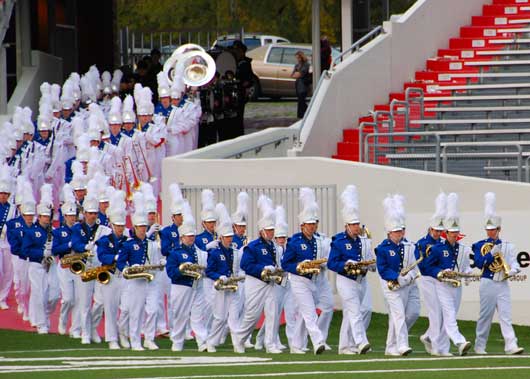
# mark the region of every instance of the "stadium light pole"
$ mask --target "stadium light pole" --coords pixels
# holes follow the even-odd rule
[[[313,83],[314,89],[317,84],[320,77],[320,73],[321,69],[320,60],[320,0],[312,0],[312,56],[313,78]]]

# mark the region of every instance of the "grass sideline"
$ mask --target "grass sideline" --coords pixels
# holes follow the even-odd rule
[[[373,314],[368,336],[374,351],[364,356],[346,356],[337,354],[338,335],[342,315],[338,311],[334,316],[328,341],[334,350],[318,356],[312,354],[300,355],[283,354],[271,355],[249,349],[245,355],[234,354],[229,343],[220,347],[216,354],[198,353],[194,342],[187,342],[185,352],[175,353],[170,351],[171,342],[167,339],[158,339],[159,351],[134,352],[127,350],[111,351],[106,348],[106,344],[81,345],[79,341],[64,336],[0,330],[0,378],[17,379],[136,378],[284,378],[330,378],[336,379],[349,378],[432,378],[463,377],[467,379],[508,378],[530,378],[530,356],[525,355],[516,357],[504,356],[502,335],[498,324],[493,325],[487,349],[491,356],[477,356],[445,358],[433,358],[426,354],[418,338],[428,325],[426,319],[420,318],[411,331],[409,340],[414,353],[405,358],[384,357],[384,346],[387,328],[387,315]],[[530,327],[515,326],[520,346],[530,347]],[[459,322],[460,330],[473,343],[475,335],[475,322]],[[33,372],[7,372],[18,368]],[[282,341],[286,340],[282,329]]]

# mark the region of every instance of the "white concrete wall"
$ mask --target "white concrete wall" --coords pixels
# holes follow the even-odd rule
[[[63,81],[62,63],[62,59],[42,52],[34,50],[31,55],[31,66],[22,68],[22,75],[13,94],[8,103],[7,115],[0,115],[0,123],[10,118],[14,112],[15,106],[29,106],[33,111],[33,118],[36,118],[38,114],[38,101],[40,97],[40,85],[47,80],[50,84],[57,83],[62,85]]]
[[[400,192],[406,197],[407,225],[407,238],[417,240],[425,234],[428,221],[434,209],[434,200],[439,191],[456,192],[460,195],[462,231],[466,236],[462,243],[469,244],[484,237],[482,226],[483,196],[486,191],[496,191],[498,212],[503,218],[503,237],[516,245],[518,251],[530,251],[530,241],[528,237],[528,216],[530,212],[530,185],[524,184],[441,174],[348,162],[322,158],[285,158],[226,160],[204,160],[167,158],[163,163],[163,202],[168,205],[167,190],[170,183],[175,182],[206,187],[213,184],[230,186],[247,185],[323,185],[336,184],[339,196],[346,185],[354,184],[359,188],[362,220],[372,232],[374,243],[378,243],[384,238],[382,200],[389,193]],[[512,283],[513,323],[530,325],[527,309],[530,290],[530,280],[524,283]],[[463,301],[459,317],[476,321],[479,307],[478,284],[472,283],[464,288]],[[377,312],[385,312],[383,298],[376,274],[370,276],[374,308]],[[337,225],[341,225],[339,204],[337,204]],[[530,269],[523,267],[523,274],[530,274]],[[170,219],[165,206],[164,220]],[[255,228],[255,224],[248,227]]]
[[[325,81],[315,99],[315,105],[311,110],[301,135],[302,146],[291,153],[306,156],[330,156],[336,152],[336,143],[342,139],[342,129],[354,127],[359,116],[367,114],[376,103],[387,103],[389,93],[401,90],[405,82],[413,79],[415,71],[423,69],[427,59],[435,55],[437,50],[448,46],[449,38],[459,34],[459,27],[469,24],[472,16],[481,14],[482,5],[491,2],[488,0],[420,0],[401,17],[395,17],[384,25],[386,33],[364,47],[360,53],[353,54],[337,67],[331,78]]]

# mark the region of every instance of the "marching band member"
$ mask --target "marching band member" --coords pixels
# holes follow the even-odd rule
[[[161,252],[163,256],[168,256],[171,250],[178,248],[180,241],[179,232],[178,228],[182,225],[183,219],[183,215],[182,215],[184,200],[178,184],[172,183],[169,187],[169,191],[171,196],[170,211],[171,212],[172,224],[165,227],[160,231]]]
[[[173,78],[173,82],[171,86],[171,100],[172,104],[171,111],[166,122],[167,126],[168,138],[166,146],[166,156],[172,156],[186,152],[184,149],[182,138],[184,137],[182,133],[185,127],[186,120],[183,113],[184,109],[183,110],[184,101],[181,101],[185,89],[185,85],[182,79],[182,76],[177,73]]]
[[[72,325],[70,329],[70,335],[74,338],[80,338],[81,334],[78,296],[75,293],[75,276],[71,271],[69,267],[64,268],[60,267],[57,272],[61,291],[61,307],[58,328],[59,334],[64,335],[66,332],[68,316],[72,314]],[[61,258],[72,252],[72,229],[76,221],[77,210],[72,187],[68,184],[64,184],[63,189],[63,203],[61,207],[61,211],[63,218],[63,222],[61,226],[53,230],[53,235],[52,254]]]
[[[234,249],[238,250],[242,248],[247,245],[247,239],[246,232],[248,213],[248,207],[249,197],[247,193],[243,191],[238,194],[237,199],[237,209],[232,215],[234,233],[233,240]]]
[[[104,227],[97,223],[98,212],[99,208],[96,194],[89,191],[83,203],[83,221],[74,225],[72,229],[72,251],[77,254],[88,253],[92,256],[82,260],[88,269],[100,265],[96,255],[96,247],[95,243],[99,238],[103,231]],[[101,340],[96,330],[96,325],[93,325],[92,304],[95,286],[95,281],[83,282],[78,274],[75,283],[75,293],[78,294],[79,307],[81,316],[82,344],[90,344],[91,341],[100,344]]]
[[[122,288],[122,283],[121,279],[115,272],[116,264],[120,251],[127,239],[125,232],[126,215],[125,200],[125,192],[117,190],[110,195],[110,201],[108,211],[112,232],[96,241],[98,258],[101,263],[102,267],[106,267],[105,271],[109,274],[108,283],[102,284],[102,290],[105,318],[105,341],[108,343],[109,349],[114,350],[120,349],[118,342],[118,312]]]
[[[13,282],[14,272],[9,243],[7,239],[7,223],[14,218],[16,210],[15,206],[9,203],[9,198],[12,192],[14,178],[11,169],[5,164],[1,164],[0,167],[0,310],[10,309],[7,303],[7,297]]]
[[[50,303],[50,297],[48,276],[53,262],[52,251],[52,239],[53,239],[51,222],[52,216],[52,189],[50,184],[45,184],[41,189],[41,200],[37,208],[38,219],[33,228],[28,229],[23,238],[22,249],[29,260],[30,299],[29,301],[31,321],[37,328],[39,334],[47,334],[50,327],[50,321],[49,317],[53,309]]]
[[[326,292],[332,292],[328,284],[327,289],[324,285],[325,291],[319,291],[323,288],[318,288],[318,282],[328,281],[321,271],[324,258],[321,244],[315,234],[317,226],[318,212],[318,206],[316,202],[306,196],[301,188],[300,195],[302,210],[298,217],[302,232],[296,234],[289,240],[281,262],[283,269],[289,272],[289,278],[294,299],[312,342],[315,354],[321,354],[325,349],[325,337],[323,329],[329,328],[329,318],[326,314],[329,310],[323,309],[320,317],[316,311],[316,305],[323,298],[333,297]],[[291,348],[291,353],[303,354],[303,331],[297,327],[294,344]],[[304,271],[303,266],[314,261],[316,266],[307,271]],[[301,325],[302,320],[296,322]]]
[[[157,74],[158,88],[158,95],[159,101],[156,106],[154,112],[157,115],[164,117],[166,121],[172,109],[170,95],[170,85],[167,78],[166,73],[162,71]]]
[[[403,214],[398,212],[395,202],[389,195],[383,202],[385,214],[385,229],[389,237],[379,244],[375,249],[378,273],[384,296],[388,306],[389,322],[386,345],[385,354],[406,356],[413,351],[409,346],[405,310],[407,306],[410,285],[414,280],[418,271],[414,266],[415,259],[413,247],[403,242]],[[410,272],[403,275],[404,268],[413,267]]]
[[[206,299],[212,306],[212,310],[213,318],[207,339],[207,352],[216,352],[216,347],[220,344],[223,337],[226,325],[227,325],[234,341],[234,332],[238,327],[240,320],[239,298],[240,294],[236,284],[230,282],[239,278],[240,268],[240,258],[237,252],[233,248],[232,243],[233,235],[232,222],[224,204],[220,203],[216,205],[215,210],[216,216],[211,215],[209,206],[204,207],[205,203],[203,201],[203,209],[200,216],[204,220],[219,220],[215,227],[215,231],[219,236],[220,241],[217,246],[208,252],[206,275],[221,286],[213,291],[213,299],[208,299],[208,293],[206,293]],[[209,198],[213,200],[213,192]],[[205,225],[209,221],[202,221]]]
[[[251,242],[243,248],[240,267],[246,273],[245,286],[245,301],[244,314],[239,328],[232,332],[234,351],[238,353],[244,353],[245,349],[244,343],[251,334],[263,311],[265,315],[265,322],[266,326],[264,344],[268,354],[278,354],[282,352],[276,345],[276,340],[274,335],[278,321],[277,301],[275,287],[278,266],[275,246],[273,242],[275,221],[275,212],[270,199],[262,194],[258,200],[258,208],[262,216],[258,222],[259,238]],[[269,272],[269,278],[265,277],[264,272]]]
[[[135,212],[132,218],[134,229],[133,235],[124,244],[119,254],[117,262],[117,268],[125,275],[124,268],[138,269],[145,265],[150,266],[163,267],[166,263],[162,261],[155,261],[158,252],[153,251],[155,244],[146,237],[147,227],[147,214],[144,207],[144,201],[142,192],[136,192],[133,197]],[[144,351],[141,342],[141,335],[148,291],[150,273],[146,272],[142,272],[138,278],[134,276],[127,280],[124,296],[127,302],[126,306],[129,320],[129,334],[131,349],[134,351]],[[154,342],[154,328],[151,330],[146,329],[146,338],[144,346],[151,350],[155,350],[159,348]]]
[[[517,260],[517,251],[512,243],[500,239],[501,223],[501,217],[496,214],[496,198],[494,193],[489,192],[485,194],[485,227],[487,238],[472,245],[476,267],[482,270],[479,293],[480,297],[480,312],[476,327],[475,353],[480,354],[487,354],[485,349],[491,326],[493,315],[497,309],[501,330],[505,343],[504,351],[508,354],[520,354],[524,352],[523,348],[518,346],[517,339],[512,325],[511,310],[511,299],[508,281],[509,277],[517,274],[520,270]]]
[[[134,136],[136,130],[135,126],[136,122],[136,115],[134,111],[134,100],[131,95],[127,95],[123,101],[122,106],[122,115],[123,127],[122,134],[130,138]]]
[[[196,241],[195,243],[198,248],[206,252],[208,249],[207,245],[211,242],[218,239],[215,233],[217,218],[215,210],[215,206],[214,193],[208,189],[203,189],[201,196],[202,205],[201,216],[201,220],[204,231],[196,236]]]
[[[422,262],[418,265],[422,277],[418,280],[418,284],[421,290],[427,311],[429,322],[429,326],[425,333],[420,336],[420,340],[424,345],[427,353],[435,355],[439,354],[439,351],[448,351],[450,346],[444,346],[440,348],[435,344],[439,342],[438,337],[442,331],[443,326],[442,321],[442,313],[439,301],[436,295],[436,286],[437,280],[427,274],[425,266],[425,261],[431,251],[432,247],[441,242],[441,234],[445,229],[443,223],[446,211],[447,194],[441,192],[437,197],[435,201],[435,212],[431,218],[428,232],[426,236],[417,241],[415,253],[416,259],[423,258]],[[450,342],[446,339],[446,343]]]
[[[207,254],[196,247],[194,243],[196,227],[189,203],[183,202],[182,207],[183,220],[179,228],[179,233],[182,242],[170,251],[166,268],[167,273],[171,280],[171,299],[170,318],[171,322],[170,337],[172,344],[171,351],[182,351],[186,334],[186,329],[189,322],[194,333],[200,353],[207,349],[206,341],[208,336],[207,323],[209,308],[203,293],[204,284],[202,278],[202,272],[207,262]]]
[[[369,262],[374,259],[371,250],[371,240],[360,236],[361,230],[357,189],[352,185],[348,185],[340,197],[343,203],[342,215],[346,230],[334,236],[329,257],[328,267],[337,273],[337,289],[343,305],[343,318],[349,322],[341,324],[341,328],[349,328],[353,341],[342,341],[339,348],[339,354],[350,354],[354,353],[365,354],[370,348],[363,322],[363,316],[361,312],[361,303],[367,287],[366,272],[371,268],[375,266],[373,262],[364,266],[359,266],[358,271],[351,269],[361,262]],[[346,332],[341,331],[341,337]]]
[[[448,338],[458,347],[458,351],[461,356],[466,355],[472,344],[459,332],[456,318],[462,294],[462,289],[460,285],[460,278],[447,280],[445,275],[455,272],[464,274],[470,274],[471,270],[469,261],[470,249],[459,243],[457,239],[460,231],[460,222],[458,208],[458,195],[455,193],[450,193],[447,198],[447,209],[444,224],[447,234],[446,240],[440,242],[431,248],[431,253],[426,259],[425,265],[427,274],[432,277],[438,279],[436,283],[436,293],[439,300],[442,312],[443,325],[443,329],[434,345],[438,347],[438,354],[445,356],[450,354],[448,350],[449,345],[446,340]],[[445,351],[441,350],[444,346],[448,346]]]

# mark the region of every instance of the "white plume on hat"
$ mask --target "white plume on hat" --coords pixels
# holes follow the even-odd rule
[[[182,224],[178,227],[178,231],[180,236],[187,236],[196,235],[196,223],[192,213],[191,207],[187,201],[183,201],[182,206],[182,210],[183,220]]]
[[[258,228],[261,232],[261,230],[270,229],[274,229],[276,220],[275,219],[275,212],[272,200],[264,194],[261,194],[258,199],[257,203],[258,211],[259,209],[260,218],[258,221]]]
[[[307,223],[314,223],[318,222],[319,218],[318,214],[319,210],[318,204],[316,203],[316,199],[315,194],[313,189],[306,187],[302,187],[299,194],[300,206],[301,211],[298,216],[300,225]]]
[[[496,214],[496,197],[495,193],[491,192],[487,192],[484,196],[484,205],[485,229],[489,230],[493,230],[501,227],[502,222],[501,217]]]
[[[97,91],[95,83],[91,78],[90,76],[86,75],[84,75],[81,79],[80,83],[82,94],[82,101],[87,104],[92,103],[97,101]]]
[[[43,184],[40,190],[40,201],[37,207],[37,214],[41,216],[52,216],[53,200],[53,196],[52,194],[53,188],[51,184],[45,183],[47,184]]]
[[[117,69],[113,72],[113,75],[111,83],[111,88],[113,93],[119,93],[120,91],[120,87],[121,81],[123,77],[123,73],[121,70]]]
[[[455,193],[450,193],[447,197],[447,211],[444,222],[445,227],[448,232],[456,232],[460,231],[459,208],[458,210],[459,202],[459,196]]]
[[[39,115],[37,121],[37,131],[51,131],[52,129],[53,111],[50,102],[43,102],[39,107]]]
[[[57,84],[52,84],[50,94],[53,111],[54,112],[60,112],[62,109],[62,105],[60,99],[61,90],[61,86]]]
[[[86,189],[86,176],[84,173],[83,167],[80,161],[76,160],[75,159],[72,163],[72,172],[73,174],[71,184],[74,190],[81,190]]]
[[[345,224],[355,224],[360,223],[359,212],[359,202],[357,189],[355,185],[348,185],[345,189],[341,195],[341,199],[343,206],[342,210],[342,214],[343,220]]]
[[[112,94],[111,81],[112,80],[110,72],[106,71],[104,71],[101,75],[103,89],[103,93],[106,95],[108,95]]]
[[[132,222],[134,226],[147,226],[148,222],[147,221],[147,212],[145,208],[144,197],[143,193],[140,191],[136,191],[133,195],[133,203],[135,211],[132,217]]]
[[[170,85],[167,77],[163,70],[157,74],[158,90],[159,98],[164,97],[169,97],[170,95]]]
[[[243,191],[238,194],[237,199],[237,207],[236,211],[232,215],[232,219],[235,225],[247,226],[248,212],[249,196],[247,192]]]
[[[122,111],[122,119],[123,123],[132,123],[136,122],[136,115],[134,111],[134,100],[132,96],[131,95],[127,95],[124,100],[123,102]]]
[[[385,230],[387,233],[395,231],[399,231],[403,230],[402,223],[401,215],[396,208],[396,205],[394,199],[390,194],[383,200],[384,218],[384,222]]]
[[[179,185],[176,183],[172,183],[169,187],[169,192],[171,197],[170,210],[172,215],[183,214],[183,210],[184,200]]]
[[[85,198],[83,203],[83,207],[85,212],[99,212],[98,190],[99,192],[98,183],[96,179],[89,179],[87,186],[87,194]]]
[[[436,198],[435,203],[435,211],[431,218],[430,223],[430,227],[435,230],[441,231],[445,230],[443,222],[445,217],[447,205],[447,196],[444,192],[440,192]]]
[[[186,88],[186,87],[181,75],[175,74],[171,87],[171,98],[175,99],[179,99],[182,98],[182,95]]]
[[[14,178],[11,173],[11,169],[10,168],[7,164],[3,163],[0,166],[0,192],[9,193],[13,193]]]
[[[148,87],[143,87],[137,91],[137,86],[140,84],[136,84],[135,88],[134,92],[135,100],[137,108],[137,115],[152,115],[154,112],[154,106],[152,102],[152,90]]]
[[[121,99],[117,96],[116,96],[111,99],[111,105],[110,110],[108,114],[108,123],[111,124],[122,124],[122,103]]]
[[[215,197],[213,192],[209,189],[204,189],[201,194],[202,209],[201,212],[201,221],[205,222],[216,221],[218,220],[218,216],[215,210]]]
[[[275,207],[275,232],[274,230],[275,237],[287,237],[288,235],[288,226],[285,208],[283,206],[279,205]]]
[[[27,179],[22,189],[21,212],[24,215],[34,215],[35,213],[36,202],[33,193],[31,182]]]
[[[67,79],[64,83],[63,85],[61,97],[62,108],[65,109],[72,109],[75,102],[74,93],[74,84],[71,79]]]
[[[143,193],[144,197],[144,201],[146,210],[147,213],[156,212],[157,212],[157,201],[154,195],[153,187],[150,183],[142,182],[141,185],[140,189]]]
[[[405,203],[405,198],[403,195],[399,194],[394,194],[393,197],[394,205],[399,216],[402,221],[402,228],[405,229],[406,225]]]
[[[23,203],[24,197],[24,188],[27,187],[31,188],[31,184],[28,180],[26,176],[22,174],[23,175],[19,175],[16,179],[16,187],[15,192],[16,190],[15,199],[15,205],[20,205]]]
[[[72,187],[69,183],[65,183],[63,187],[62,192],[63,203],[61,207],[61,211],[63,215],[77,215],[77,211],[75,198]]]
[[[110,196],[109,207],[107,210],[107,214],[111,223],[115,225],[124,226],[126,223],[126,217],[127,213],[125,200],[126,196],[125,192],[120,190],[114,190]]]
[[[215,207],[215,212],[217,215],[218,222],[217,222],[215,230],[219,236],[233,236],[234,234],[232,226],[233,224],[226,207],[223,203],[217,203]]]

